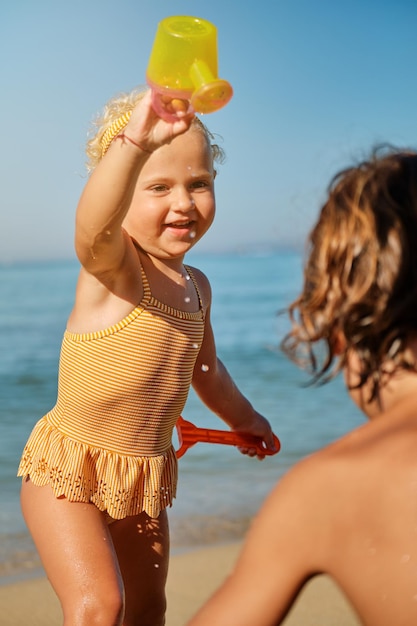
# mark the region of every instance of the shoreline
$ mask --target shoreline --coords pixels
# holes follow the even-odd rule
[[[170,517],[170,558],[193,551],[242,541],[250,525],[252,519],[252,515],[222,516],[217,514],[205,515],[199,515],[174,517]],[[31,536],[26,529],[15,533],[7,532],[0,535],[0,587],[46,576]]]
[[[241,541],[230,543],[194,548],[172,555],[167,585],[168,608],[166,626],[184,626],[187,621],[208,598],[232,569],[240,550]],[[27,623],[33,626],[62,626],[61,610],[57,599],[46,578],[34,578],[0,586],[0,611],[2,626],[20,626]],[[306,585],[296,603],[282,624],[286,626],[313,626],[318,623],[322,626],[360,626],[360,622],[335,584],[327,576],[318,576]]]

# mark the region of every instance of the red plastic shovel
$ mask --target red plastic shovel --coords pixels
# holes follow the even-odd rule
[[[262,438],[253,435],[231,431],[227,431],[196,427],[195,425],[180,416],[177,421],[176,426],[179,443],[179,448],[176,452],[177,459],[182,457],[188,449],[198,442],[232,445],[242,447],[246,447],[255,449],[257,454],[261,455],[270,456],[279,452],[281,446],[278,437],[274,436],[275,450],[271,450],[267,448]]]

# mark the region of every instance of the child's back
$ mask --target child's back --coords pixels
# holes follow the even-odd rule
[[[306,569],[306,557],[311,574],[325,571],[339,584],[365,623],[377,626],[409,625],[417,623],[417,467],[416,463],[417,409],[410,401],[407,412],[389,413],[362,427],[304,461],[279,486],[274,497],[277,508],[273,514],[276,520],[278,509],[285,516],[290,516],[294,524],[293,537],[305,542],[304,549],[300,548],[303,561],[302,567]],[[277,528],[272,540],[277,562],[288,547],[288,535],[281,538]],[[286,498],[287,481],[293,508],[291,513]],[[292,497],[296,486],[297,498]]]

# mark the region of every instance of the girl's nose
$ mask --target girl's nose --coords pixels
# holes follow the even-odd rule
[[[173,209],[183,212],[189,211],[193,209],[195,205],[194,199],[190,193],[185,189],[177,190],[173,203]]]

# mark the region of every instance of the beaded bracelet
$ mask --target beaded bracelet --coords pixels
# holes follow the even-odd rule
[[[129,141],[131,143],[142,151],[146,153],[151,154],[153,151],[145,148],[124,133],[121,133],[117,135],[114,139],[121,139]]]

